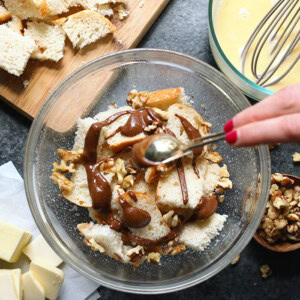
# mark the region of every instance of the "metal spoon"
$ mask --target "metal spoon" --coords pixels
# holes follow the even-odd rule
[[[160,134],[148,137],[141,142],[137,144],[133,147],[134,159],[138,165],[157,165],[167,163],[187,155],[191,153],[195,149],[202,147],[208,144],[214,143],[225,138],[226,133],[222,132],[208,135],[202,138],[195,139],[186,144],[182,144],[177,138],[171,135],[167,134]]]

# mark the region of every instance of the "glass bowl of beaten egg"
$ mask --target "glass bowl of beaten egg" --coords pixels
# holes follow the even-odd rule
[[[83,66],[68,77],[54,90],[44,104],[33,122],[28,138],[26,149],[24,168],[25,187],[29,205],[37,225],[45,239],[64,261],[80,273],[106,287],[126,292],[144,294],[156,294],[176,291],[187,288],[204,281],[215,275],[232,262],[235,257],[246,247],[259,225],[268,197],[271,170],[269,152],[265,145],[253,148],[235,149],[222,142],[218,143],[217,148],[229,170],[233,184],[233,189],[226,191],[224,202],[219,204],[217,212],[228,216],[223,229],[204,251],[198,252],[190,249],[176,256],[162,256],[160,265],[145,263],[135,270],[131,265],[120,263],[98,252],[93,251],[83,243],[83,238],[76,228],[77,224],[91,221],[87,208],[78,207],[61,197],[57,187],[50,179],[54,162],[58,160],[56,154],[58,148],[71,149],[73,145],[77,119],[95,116],[98,112],[107,110],[109,105],[116,103],[119,107],[125,105],[128,92],[133,89],[150,91],[175,87],[183,87],[191,105],[207,120],[213,124],[212,132],[222,131],[223,124],[237,113],[250,105],[244,95],[221,73],[203,62],[185,55],[165,50],[145,49],[137,49],[112,54],[93,61]]]
[[[222,72],[236,85],[242,90],[242,92],[253,99],[260,101],[287,85],[299,83],[300,64],[298,63],[288,75],[277,84],[265,88],[256,84],[254,76],[251,73],[250,67],[251,55],[247,55],[245,72],[246,76],[241,73],[241,54],[244,47],[252,32],[264,16],[272,7],[276,2],[276,0],[241,0],[237,1],[225,0],[209,0],[209,37],[211,49],[216,62]],[[266,67],[270,61],[269,51],[273,43],[267,43],[265,48],[266,52],[262,52],[258,67],[262,69]],[[300,44],[293,52],[283,66],[285,68],[299,52]],[[253,46],[250,50],[250,54],[253,53]],[[277,74],[275,72],[274,79]]]

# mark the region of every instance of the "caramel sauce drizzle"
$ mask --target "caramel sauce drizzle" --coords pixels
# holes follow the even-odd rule
[[[217,209],[218,203],[217,198],[215,194],[210,195],[212,196],[206,197],[202,196],[198,204],[195,209],[192,219],[201,220],[206,219],[213,215]]]
[[[186,205],[187,204],[189,199],[187,187],[184,168],[181,157],[180,159],[176,160],[176,166],[180,184],[181,188],[182,196],[184,205]],[[163,131],[166,133],[174,136],[175,137],[176,137],[174,133],[169,129],[165,127],[164,126]]]
[[[182,159],[178,159],[176,162],[176,165],[179,179],[181,188],[182,196],[183,200],[183,204],[185,205],[187,204],[189,199],[188,192],[185,175],[184,168],[182,161]]]
[[[179,224],[174,228],[166,235],[157,240],[153,240],[139,237],[129,232],[127,235],[130,241],[137,244],[141,246],[147,247],[151,247],[158,246],[162,245],[174,239],[179,235],[182,230],[182,223],[179,219]]]
[[[142,228],[146,226],[150,223],[151,219],[151,218],[150,214],[146,211],[135,207],[120,195],[119,197],[119,201],[123,209],[123,220],[125,224],[129,227],[134,228]],[[134,195],[135,200],[137,196]],[[130,195],[134,194],[133,191]]]
[[[110,211],[110,204],[112,193],[110,185],[100,171],[99,166],[108,158],[105,158],[99,162],[97,162],[97,150],[98,142],[101,131],[104,126],[107,126],[114,122],[123,115],[130,114],[130,116],[124,126],[119,127],[116,131],[111,134],[107,139],[119,132],[123,135],[131,137],[143,132],[144,128],[156,121],[162,124],[160,117],[155,111],[149,108],[136,111],[124,111],[116,113],[103,121],[92,124],[86,135],[83,156],[83,161],[87,174],[89,189],[93,204],[93,208],[102,210],[103,211]]]
[[[174,115],[179,118],[189,139],[190,140],[197,139],[195,138],[200,138],[201,136],[200,132],[185,118],[177,114]],[[200,174],[198,169],[196,165],[196,160],[199,155],[203,152],[203,147],[200,147],[200,148],[193,150],[193,155],[194,155],[192,163],[193,169],[197,177],[200,178]]]

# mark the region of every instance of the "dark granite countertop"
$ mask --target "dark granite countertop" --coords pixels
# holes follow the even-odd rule
[[[275,253],[268,251],[252,240],[241,254],[240,261],[235,265],[230,265],[217,275],[203,283],[188,289],[172,294],[153,296],[146,296],[132,295],[114,291],[103,287],[99,288],[100,299],[104,300],[109,299],[188,299],[192,300],[201,299],[291,299],[300,299],[300,250],[288,253]],[[207,0],[171,0],[165,10],[142,41],[138,47],[162,48],[182,52],[195,57],[215,66],[208,42],[207,17]],[[0,138],[1,142],[0,159],[0,165],[11,160],[22,174],[26,138],[31,124],[27,119],[0,101]],[[292,174],[300,176],[300,165],[293,164],[292,154],[300,149],[300,145],[290,144],[281,146],[271,151],[272,163],[272,171]],[[273,273],[267,280],[262,279],[258,270],[261,264],[269,264]]]

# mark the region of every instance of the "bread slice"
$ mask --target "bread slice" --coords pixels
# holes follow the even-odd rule
[[[23,36],[23,31],[24,29],[23,24],[20,18],[14,15],[12,15],[12,19],[7,23],[5,25],[10,29],[19,34],[22,34]]]
[[[126,8],[124,4],[123,5],[122,3],[114,7],[114,12],[115,10],[118,14],[120,20],[122,20],[128,17],[129,16],[129,12]]]
[[[170,210],[180,213],[187,209],[194,209],[197,205],[204,194],[204,184],[206,171],[208,163],[205,158],[199,157],[196,161],[196,165],[199,171],[200,179],[195,173],[192,164],[192,159],[188,157],[182,159],[184,168],[186,183],[187,183],[188,197],[189,197],[188,202],[186,205],[183,202],[182,192],[177,170],[176,168],[172,170],[164,176],[160,178],[157,186],[156,195],[156,204],[161,210],[166,212]]]
[[[27,22],[27,28],[24,32],[24,36],[33,39],[37,45],[38,49],[32,53],[31,57],[40,60],[51,60],[56,62],[60,60],[63,56],[65,43],[65,34],[61,27],[57,25],[53,26],[46,24],[42,22],[38,23],[39,22]]]
[[[102,128],[101,134],[99,140],[98,155],[98,159],[104,156],[103,149],[103,145],[107,144],[110,149],[111,149],[113,153],[117,153],[129,146],[130,146],[140,141],[147,136],[143,132],[133,137],[128,137],[124,136],[120,133],[115,134],[112,138],[106,139],[108,137],[113,133],[120,127],[124,125],[127,121],[130,115],[126,114],[118,118],[116,121],[109,125]],[[94,118],[98,121],[102,121],[106,119],[110,116],[118,112],[125,111],[132,111],[133,109],[128,106],[124,106],[117,109],[112,109],[99,114]]]
[[[91,198],[88,186],[87,176],[85,168],[82,164],[78,164],[76,170],[72,175],[70,180],[74,183],[74,187],[71,192],[67,193],[68,192],[63,192],[62,194],[64,198],[75,204],[79,206],[86,207],[92,207],[92,198]],[[111,184],[114,174],[110,173],[107,174],[101,173],[106,179]]]
[[[92,118],[88,117],[89,118],[81,119],[79,118],[77,121],[77,129],[74,143],[73,148],[74,151],[77,151],[81,149],[84,149],[85,138],[88,131],[91,125],[96,122],[96,120]]]
[[[6,8],[1,5],[1,2],[0,4],[0,24],[7,22],[12,19],[12,15],[9,11],[8,12]]]
[[[6,27],[12,30],[17,33],[22,34],[23,29],[23,25],[22,22],[19,17],[16,16],[12,14],[3,6],[2,6],[0,2],[0,27]]]
[[[102,38],[111,33],[116,32],[115,26],[106,18],[102,15],[94,11],[90,10],[84,10],[67,17],[66,22],[61,25],[72,43],[74,48],[76,47],[80,49]]]
[[[119,132],[105,141],[107,142],[107,143],[111,149],[114,153],[117,153],[129,146],[130,146],[144,139],[146,136],[143,132],[135,136],[131,137],[126,137]],[[121,117],[116,121],[110,125],[106,127],[103,127],[103,135],[104,139],[112,134],[116,130],[127,122],[129,115],[125,115]]]
[[[113,230],[107,225],[96,224],[92,223],[86,223],[78,224],[77,227],[80,232],[86,239],[85,243],[89,246],[95,251],[98,251],[106,255],[123,262],[129,262],[130,259],[127,253],[133,247],[125,246],[121,237],[121,233]]]
[[[142,228],[129,228],[130,231],[135,235],[144,239],[157,240],[167,235],[170,231],[170,229],[163,219],[160,211],[157,207],[154,200],[144,193],[134,192],[137,198],[137,202],[133,201],[127,193],[121,195],[127,201],[133,206],[146,211],[150,214],[151,218],[150,223],[146,226]],[[123,208],[119,213],[122,220]]]
[[[203,119],[197,111],[189,105],[181,103],[177,103],[170,106],[168,110],[168,121],[167,126],[176,136],[182,143],[188,143],[189,139],[185,131],[180,119],[176,115],[176,114],[185,118],[190,122],[193,127],[199,130],[201,136],[207,135],[207,129],[206,127],[208,123],[203,120]]]
[[[227,215],[222,215],[214,213],[211,217],[205,220],[200,220],[190,223],[186,223],[184,227],[182,232],[179,237],[179,242],[184,244],[189,247],[195,250],[202,251],[210,244],[211,240],[217,236],[222,229],[227,218]]]
[[[149,93],[147,97],[148,98],[146,104],[147,107],[155,107],[163,110],[167,110],[170,106],[176,103],[186,103],[186,97],[184,93],[184,89],[182,88],[171,88],[167,89],[154,91]]]
[[[92,10],[97,12],[105,16],[112,16],[114,12],[113,10],[109,4],[102,4],[102,1],[96,0],[80,0],[79,2],[81,6],[82,6],[86,9]]]
[[[142,176],[135,181],[134,186],[131,187],[127,190],[129,191],[133,191],[147,194],[150,198],[155,199],[156,189],[156,184],[150,184],[146,182]]]
[[[15,15],[16,15],[22,19],[26,19],[33,18],[41,19],[48,15],[50,13],[50,9],[47,3],[47,0],[24,0],[20,1],[12,0],[4,0],[4,3],[6,7],[9,11]]]
[[[0,30],[0,68],[2,68],[13,75],[20,76],[23,72],[29,59],[31,54],[38,48],[34,42],[34,41],[17,33],[6,27],[2,27]]]
[[[50,10],[49,15],[58,15],[62,13],[68,12],[69,10],[70,5],[64,0],[47,0],[47,3]]]
[[[100,5],[109,4],[124,3],[126,5],[128,1],[126,0],[97,0],[98,4]]]
[[[204,190],[203,192],[204,196],[208,196],[209,195],[214,191],[218,184],[221,178],[221,167],[216,163],[208,163],[207,166],[205,177],[204,186]]]

